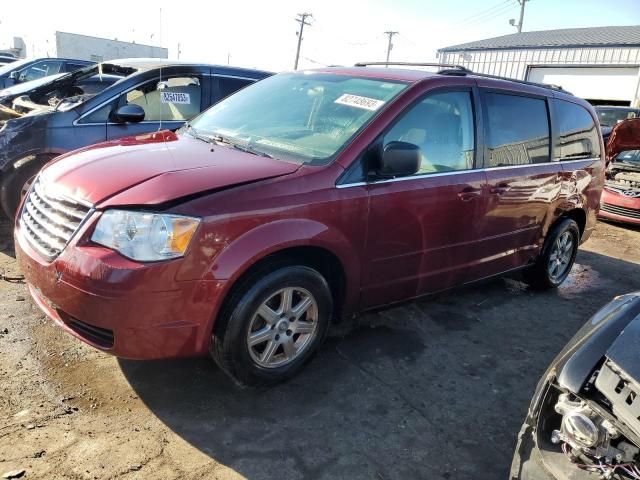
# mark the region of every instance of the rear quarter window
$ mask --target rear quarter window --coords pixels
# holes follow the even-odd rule
[[[557,124],[558,136],[558,143],[556,146],[557,157],[561,160],[573,160],[591,158],[600,156],[600,135],[597,127],[591,115],[585,108],[580,105],[561,100],[555,100],[554,105],[554,116]]]

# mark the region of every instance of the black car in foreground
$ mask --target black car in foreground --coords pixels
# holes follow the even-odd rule
[[[520,432],[509,479],[517,480],[640,479],[640,292],[617,297],[593,316],[574,337],[555,359],[537,386],[526,420]]]
[[[37,58],[33,59],[22,59],[0,66],[0,88],[6,88],[21,83],[60,73],[70,72],[95,64],[95,62],[74,59],[62,58]]]
[[[21,196],[28,189],[30,182],[44,165],[54,157],[78,148],[108,140],[165,129],[174,130],[214,103],[243,87],[271,75],[270,72],[232,67],[152,59],[127,59],[98,64],[78,72],[79,76],[116,75],[125,77],[99,93],[76,94],[72,87],[69,96],[44,92],[40,95],[21,96],[12,101],[12,110],[22,116],[0,122],[0,202],[3,210],[9,218],[13,218]]]

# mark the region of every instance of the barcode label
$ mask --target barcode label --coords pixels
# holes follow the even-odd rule
[[[187,93],[163,92],[161,92],[161,102],[163,103],[186,104],[190,104],[190,95]]]
[[[385,102],[381,100],[350,94],[342,94],[335,102],[335,103],[371,111],[374,111],[380,108]]]

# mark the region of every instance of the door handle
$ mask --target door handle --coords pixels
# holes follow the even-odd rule
[[[490,189],[490,193],[496,195],[502,195],[506,193],[510,190],[510,186],[505,183],[501,183]]]
[[[461,191],[457,194],[460,199],[465,202],[473,200],[473,199],[481,196],[482,192],[482,190],[478,188],[468,187],[466,187]]]

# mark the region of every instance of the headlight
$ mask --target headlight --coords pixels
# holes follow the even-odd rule
[[[198,218],[175,215],[121,210],[107,210],[101,215],[92,237],[92,241],[115,250],[127,257],[139,261],[155,261],[169,259],[183,256],[200,221]]]

